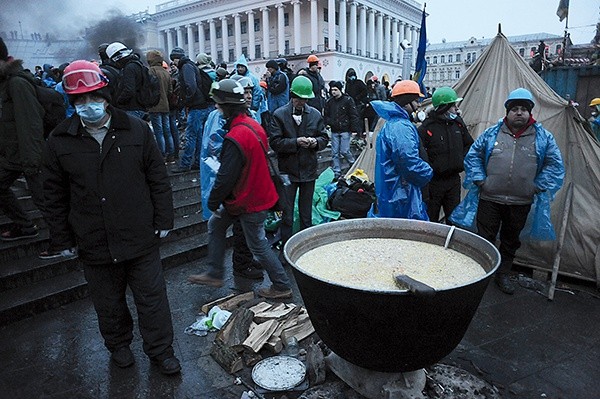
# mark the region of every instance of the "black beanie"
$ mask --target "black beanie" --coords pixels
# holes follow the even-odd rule
[[[4,61],[8,61],[8,50],[2,38],[0,36],[0,60]]]
[[[338,81],[332,81],[329,83],[329,87],[331,88],[335,87],[341,91],[343,86],[342,82]]]
[[[531,101],[524,99],[516,99],[514,100],[508,101],[506,105],[506,111],[507,115],[508,113],[513,107],[518,106],[522,106],[526,108],[530,114],[532,110],[534,105]]]
[[[392,98],[394,102],[395,102],[402,107],[410,103],[415,100],[417,100],[420,96],[417,94],[402,94]]]
[[[268,68],[272,68],[278,70],[279,68],[279,66],[275,60],[270,60],[266,63],[266,67]]]

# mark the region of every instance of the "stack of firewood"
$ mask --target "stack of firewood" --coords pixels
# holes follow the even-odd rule
[[[214,359],[228,372],[232,374],[240,370],[245,366],[252,366],[264,357],[260,352],[274,355],[280,353],[284,347],[285,343],[290,342],[294,336],[298,342],[313,334],[314,330],[306,309],[302,306],[291,303],[271,303],[255,299],[253,291],[242,294],[228,296],[203,305],[201,309],[205,314],[214,306],[219,306],[220,309],[233,312],[229,319],[216,335],[211,352]]]

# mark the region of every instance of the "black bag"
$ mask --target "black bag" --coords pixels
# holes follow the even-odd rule
[[[43,122],[44,138],[47,138],[51,131],[66,118],[66,107],[63,96],[53,88],[45,87],[37,85],[34,85],[36,96],[44,111]]]
[[[342,217],[347,219],[358,218],[362,218],[366,217],[368,212],[375,200],[374,185],[370,182],[361,180],[352,175],[349,184],[343,179],[339,180],[336,190],[332,193],[328,200],[327,205],[328,209],[340,212]]]
[[[146,108],[151,108],[157,105],[160,101],[161,96],[160,83],[159,78],[156,76],[149,73],[149,68],[144,65],[139,61],[135,61],[142,69],[142,82],[140,87],[137,93],[137,100],[139,104]]]

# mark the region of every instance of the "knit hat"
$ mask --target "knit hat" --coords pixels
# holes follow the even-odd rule
[[[180,47],[176,47],[174,48],[173,48],[170,54],[170,59],[172,60],[176,59],[180,59],[184,57],[185,55],[185,51]]]
[[[274,60],[269,60],[266,64],[266,68],[272,68],[278,71],[279,67],[278,63]]]
[[[341,81],[331,81],[329,84],[330,89],[334,87],[340,90],[341,92],[343,85]]]
[[[8,61],[8,50],[2,38],[0,36],[0,60],[4,61]]]
[[[200,66],[210,65],[212,59],[211,58],[208,54],[204,53],[199,53],[196,58],[196,63]]]

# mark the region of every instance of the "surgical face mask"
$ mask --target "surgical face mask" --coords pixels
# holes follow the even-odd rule
[[[77,105],[75,105],[76,111],[83,121],[89,123],[96,123],[100,121],[106,114],[104,102],[88,102],[88,103]]]
[[[446,115],[449,120],[453,120],[457,118],[458,116],[458,114],[454,113],[447,112]]]
[[[351,76],[350,75],[349,80],[356,80],[356,76]]]

